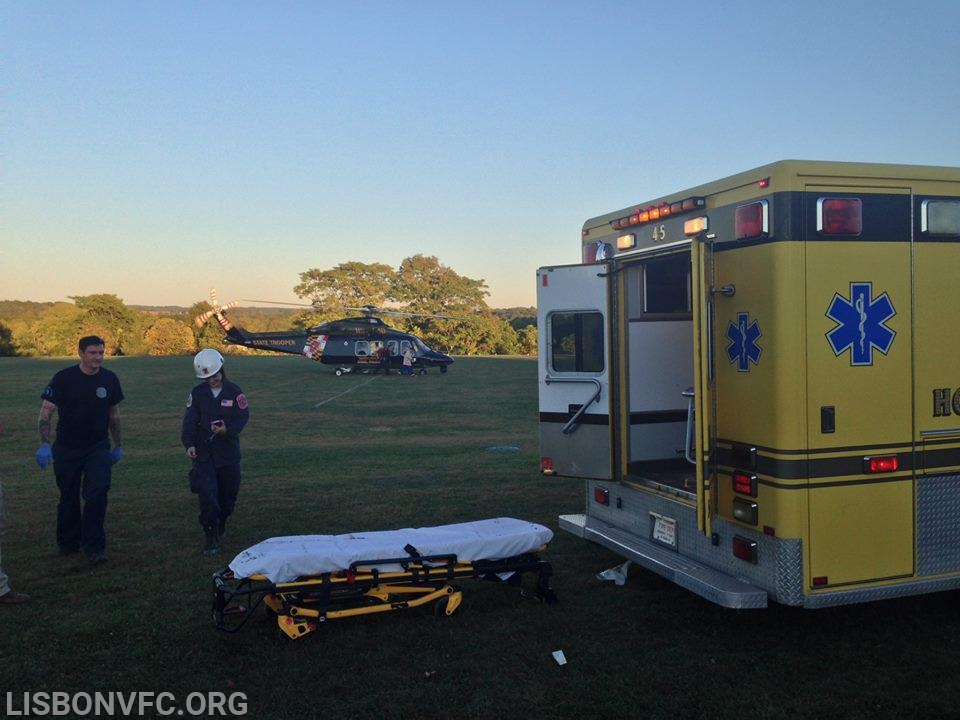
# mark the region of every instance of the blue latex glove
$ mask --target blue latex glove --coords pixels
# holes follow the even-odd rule
[[[122,448],[118,446],[112,449],[111,454],[112,464],[118,463],[123,457],[123,452]]]
[[[35,457],[38,464],[41,469],[45,469],[47,465],[52,462],[52,452],[49,444],[42,444],[36,453]]]

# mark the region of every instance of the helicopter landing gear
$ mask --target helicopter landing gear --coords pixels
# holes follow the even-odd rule
[[[336,377],[337,376],[342,376],[343,374],[351,372],[351,368],[339,367],[335,370]]]

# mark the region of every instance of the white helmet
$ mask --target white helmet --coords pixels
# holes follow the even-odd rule
[[[197,378],[204,379],[211,377],[217,373],[222,369],[224,362],[221,353],[213,349],[203,349],[194,357],[194,366]]]

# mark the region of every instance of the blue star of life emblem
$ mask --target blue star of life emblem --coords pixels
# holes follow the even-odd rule
[[[836,293],[826,313],[827,317],[839,325],[827,333],[826,337],[834,353],[838,357],[847,350],[851,350],[851,366],[869,366],[873,364],[873,351],[874,347],[886,356],[897,333],[885,325],[886,321],[895,316],[896,312],[886,292],[873,299],[872,282],[851,282],[849,300]]]
[[[737,313],[737,323],[730,322],[727,330],[726,336],[730,343],[726,350],[730,363],[736,363],[739,372],[748,372],[750,362],[757,366],[763,349],[756,342],[762,335],[757,321],[749,322],[748,313]]]

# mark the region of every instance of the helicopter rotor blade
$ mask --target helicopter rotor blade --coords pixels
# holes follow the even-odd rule
[[[410,312],[386,309],[379,309],[374,306],[367,305],[362,307],[344,307],[345,310],[364,313],[366,315],[379,315],[386,314],[402,316],[432,318],[452,320],[468,320],[468,318],[435,314]]]
[[[299,303],[287,302],[273,301],[254,299],[242,299],[243,302],[251,302],[284,306],[304,307],[308,307],[312,308],[317,307],[312,303]]]
[[[206,322],[211,317],[215,314],[215,311],[209,310],[197,316],[194,321],[198,328],[203,326]]]

